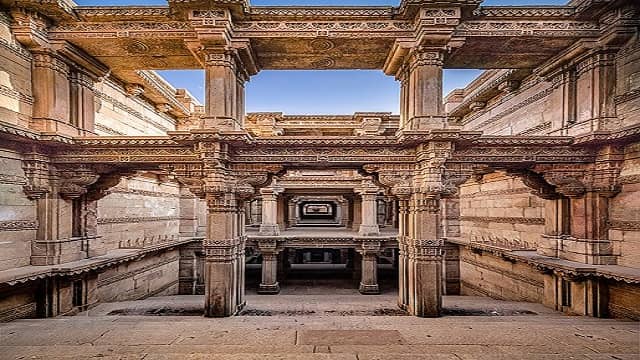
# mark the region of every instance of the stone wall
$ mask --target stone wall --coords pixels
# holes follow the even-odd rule
[[[475,253],[461,246],[460,253],[460,290],[462,295],[473,295],[488,296],[496,299],[517,301],[542,302],[544,297],[544,278],[542,274],[527,264],[507,261],[499,257],[486,253]]]
[[[174,249],[165,252],[161,252],[134,262],[125,263],[108,269],[99,275],[97,285],[98,298],[104,302],[108,302],[139,299],[159,295],[178,295],[180,250]]]
[[[625,151],[625,161],[622,168],[620,181],[622,184],[622,191],[610,200],[609,205],[609,239],[613,242],[614,250],[614,254],[618,256],[618,265],[638,268],[640,265],[640,143],[637,143],[626,146]]]
[[[35,240],[37,227],[36,210],[31,201],[25,196],[22,187],[25,183],[24,172],[22,168],[21,155],[13,151],[0,149],[0,250],[0,271],[30,264],[30,260],[32,240]]]
[[[172,131],[176,130],[176,120],[164,113],[158,112],[153,105],[138,96],[132,96],[126,93],[125,89],[114,81],[108,80],[97,84],[95,87],[96,101],[96,133],[99,135],[117,135],[142,136],[165,135],[167,131]]]
[[[125,178],[115,187],[109,190],[109,194],[98,202],[98,233],[102,236],[107,250],[130,247],[136,247],[170,240],[179,236],[180,230],[180,187],[175,183],[163,182],[153,175],[135,177],[130,179]],[[192,232],[189,236],[195,236]]]
[[[610,281],[609,284],[609,313],[612,317],[632,319],[638,321],[640,320],[640,300],[640,288],[626,283]]]
[[[544,200],[530,193],[531,189],[527,187],[517,178],[506,176],[501,173],[491,173],[483,176],[481,180],[477,181],[472,180],[461,186],[460,191],[460,218],[461,234],[463,239],[473,242],[487,243],[496,245],[501,244],[507,247],[519,247],[531,249],[535,249],[538,239],[544,232]]]
[[[31,81],[31,54],[15,41],[10,31],[10,20],[7,14],[0,11],[0,118],[4,122],[26,128],[28,127],[30,118],[32,111],[33,101]]]

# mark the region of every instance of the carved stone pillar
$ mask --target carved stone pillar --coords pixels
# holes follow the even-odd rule
[[[409,257],[407,244],[408,236],[409,197],[400,197],[398,202],[399,212],[399,222],[398,243],[399,247],[398,266],[399,277],[398,290],[398,306],[402,309],[406,310],[408,308],[409,298],[409,291],[408,286],[409,282],[408,275],[408,263]]]
[[[362,187],[356,191],[361,195],[361,223],[359,227],[359,235],[364,236],[373,236],[381,234],[377,222],[377,204],[376,202],[378,190],[372,183],[364,183]]]
[[[359,289],[359,293],[367,295],[376,294],[380,293],[377,274],[377,257],[380,250],[379,245],[376,247],[370,247],[369,244],[365,244],[362,249],[358,249],[358,252],[362,255],[361,278]]]
[[[260,189],[262,200],[262,222],[260,228],[260,235],[265,235],[276,236],[280,234],[279,226],[277,222],[278,204],[278,196],[283,190],[273,187]]]
[[[429,194],[416,193],[412,195],[409,220],[409,242],[408,246],[409,254],[408,269],[409,287],[409,312],[420,317],[435,317],[440,315],[442,290],[442,253],[443,241],[441,237],[439,213],[439,200],[437,196]]]
[[[280,286],[277,278],[278,268],[278,260],[281,249],[278,249],[274,240],[270,242],[262,242],[258,245],[262,255],[262,275],[261,282],[258,289],[258,294],[277,294],[280,290]]]
[[[244,84],[248,77],[243,68],[236,51],[232,50],[217,49],[215,50],[206,50],[205,61],[205,115],[203,118],[203,128],[216,128],[222,130],[239,130],[243,128],[244,116]]]
[[[403,117],[406,121],[403,129],[408,130],[417,130],[440,129],[446,127],[446,122],[443,116],[442,89],[442,81],[443,53],[438,49],[431,49],[419,47],[412,50],[406,70],[407,74],[404,78],[404,82],[402,95],[404,98],[404,104],[403,109],[406,113]]]
[[[241,308],[243,300],[238,296],[242,282],[238,273],[238,262],[244,251],[238,249],[243,247],[242,240],[238,231],[238,204],[234,193],[206,193],[208,209],[207,220],[207,235],[203,243],[205,258],[204,274],[205,280],[205,317],[223,317],[235,315]]]
[[[293,227],[297,225],[297,207],[298,207],[297,203],[296,198],[293,198],[288,200],[288,222],[287,227]]]

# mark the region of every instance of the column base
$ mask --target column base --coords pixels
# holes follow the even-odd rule
[[[280,235],[280,230],[278,225],[276,224],[270,224],[272,225],[266,224],[262,224],[260,227],[259,231],[259,235],[273,236],[277,236]]]
[[[373,236],[380,235],[380,231],[379,226],[375,225],[360,225],[358,233],[361,236]]]
[[[380,294],[379,285],[377,284],[373,285],[369,285],[361,283],[360,282],[359,291],[360,293],[364,295],[375,295]]]
[[[267,295],[271,295],[278,294],[280,291],[280,287],[278,282],[274,283],[276,284],[260,284],[258,289],[257,292],[258,294]]]

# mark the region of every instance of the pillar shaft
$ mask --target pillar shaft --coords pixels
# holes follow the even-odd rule
[[[241,268],[244,261],[243,243],[238,224],[240,223],[238,205],[234,194],[229,193],[223,194],[207,194],[208,211],[207,218],[207,236],[203,243],[205,255],[205,267],[204,271],[205,283],[205,317],[223,317],[235,315],[241,308],[244,301],[242,287],[243,281]]]
[[[277,222],[278,206],[278,197],[279,191],[272,188],[261,189],[262,201],[262,220],[260,228],[260,235],[280,235],[280,230]]]
[[[359,228],[359,234],[363,236],[379,235],[380,231],[377,222],[377,209],[376,205],[377,191],[366,191],[361,193],[362,202],[361,207],[362,221]]]
[[[440,315],[442,296],[442,253],[443,243],[440,224],[440,211],[439,200],[436,196],[418,193],[414,193],[411,198],[408,220],[409,229],[407,243],[409,258],[407,263],[408,293],[408,309],[411,314],[421,317],[435,317]]]
[[[261,282],[259,286],[258,293],[263,294],[275,294],[279,293],[280,289],[279,283],[277,279],[278,267],[278,251],[262,251],[262,275]]]
[[[360,293],[365,294],[378,294],[380,293],[377,276],[377,253],[375,252],[364,251],[362,254],[362,270],[361,280],[359,288]]]
[[[207,54],[205,60],[205,116],[203,119],[203,126],[206,128],[217,128],[223,130],[237,130],[242,129],[244,118],[244,79],[238,67],[235,51],[215,51]]]
[[[399,283],[398,303],[399,307],[406,310],[408,307],[408,298],[409,294],[408,283],[408,251],[406,243],[408,227],[407,220],[408,222],[408,208],[409,204],[407,199],[399,199],[399,233],[398,237],[399,249],[398,263]]]
[[[405,73],[402,77],[401,112],[403,130],[419,130],[438,129],[447,126],[444,117],[442,99],[442,84],[443,54],[438,50],[415,49],[411,55]]]

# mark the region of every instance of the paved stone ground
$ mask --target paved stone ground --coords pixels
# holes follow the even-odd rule
[[[198,316],[162,316],[106,315],[113,312],[138,313],[151,309],[161,313],[201,309],[203,296],[178,296],[153,298],[141,301],[104,304],[77,316],[50,319],[22,320],[0,325],[0,358],[5,359],[218,359],[244,360],[271,359],[289,360],[296,359],[394,360],[423,359],[639,359],[640,323],[614,320],[564,316],[536,304],[497,301],[478,297],[445,297],[444,306],[453,314],[485,314],[480,316],[447,316],[430,320],[407,316],[374,316],[377,309],[396,308],[394,295],[364,296],[355,293],[346,295],[283,295],[267,296],[249,295],[247,312],[271,316],[240,316],[222,319],[209,319]]]

